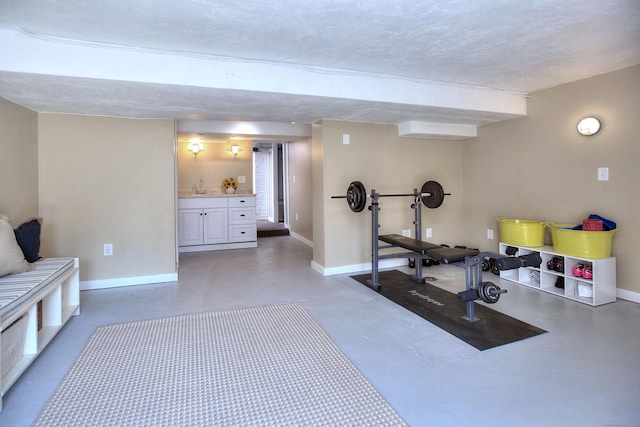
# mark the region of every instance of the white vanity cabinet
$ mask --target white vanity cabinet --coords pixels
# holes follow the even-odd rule
[[[255,197],[248,198],[240,197],[228,199],[229,205],[228,213],[229,227],[229,240],[238,242],[245,241],[257,241],[256,214]]]
[[[188,252],[253,247],[257,246],[257,237],[255,205],[255,195],[222,195],[207,197],[202,196],[179,198],[178,203],[178,243],[180,252]]]
[[[183,209],[179,210],[178,218],[179,236],[179,246],[226,243],[228,239],[226,223],[227,221],[227,208],[211,208],[209,209]]]

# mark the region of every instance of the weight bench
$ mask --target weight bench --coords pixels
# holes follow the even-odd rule
[[[378,282],[378,263],[379,259],[399,258],[428,259],[444,264],[449,264],[464,261],[466,257],[477,256],[480,251],[473,249],[466,249],[445,247],[417,239],[410,238],[396,234],[389,234],[387,235],[379,235],[373,249],[372,278],[370,286],[374,287],[374,289],[379,290],[380,286]],[[425,283],[425,279],[422,276],[422,262],[415,262],[415,274],[410,275],[411,280],[420,283]],[[392,248],[397,248],[405,249],[412,252],[407,252],[388,254],[379,254],[380,250]],[[379,240],[387,244],[388,245],[380,245]]]
[[[372,214],[371,230],[372,242],[372,278],[366,282],[368,286],[377,291],[381,289],[379,282],[379,260],[393,258],[420,259],[415,263],[415,274],[410,275],[411,280],[422,284],[427,282],[422,276],[422,259],[428,259],[444,264],[450,264],[464,261],[466,282],[466,290],[458,293],[457,297],[459,301],[466,304],[466,314],[463,318],[469,322],[474,322],[478,320],[474,312],[474,301],[480,299],[487,303],[496,303],[502,294],[508,292],[491,282],[482,282],[482,262],[481,257],[487,255],[494,257],[498,270],[507,270],[531,266],[538,267],[543,262],[538,252],[514,257],[517,251],[506,255],[480,251],[475,249],[451,248],[430,243],[421,240],[421,203],[424,192],[420,193],[414,188],[414,200],[411,206],[414,212],[415,239],[396,234],[379,235],[379,194],[373,189],[371,195],[372,202],[369,208]],[[380,250],[398,247],[411,252],[380,254]],[[380,241],[387,244],[380,246]]]
[[[395,247],[400,247],[422,255],[426,255],[426,258],[445,264],[449,264],[464,261],[465,257],[477,255],[480,251],[473,249],[466,249],[446,247],[403,236],[396,234],[380,235],[378,239]]]
[[[415,239],[395,234],[379,235],[379,194],[373,189],[370,197],[372,201],[370,209],[372,216],[372,277],[366,284],[378,292],[380,290],[379,277],[379,260],[393,258],[429,259],[445,264],[449,264],[464,261],[466,257],[475,256],[480,252],[476,250],[445,247],[421,240],[421,208],[423,194],[414,188],[413,202],[410,207],[414,210]],[[425,283],[422,273],[422,262],[415,262],[415,274],[410,275],[411,280],[420,283]],[[387,254],[381,254],[379,250],[398,247],[412,252],[406,252]],[[388,244],[381,246],[380,241]]]

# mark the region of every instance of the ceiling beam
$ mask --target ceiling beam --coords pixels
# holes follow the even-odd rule
[[[35,36],[16,31],[0,30],[0,70],[8,72],[120,81],[285,94],[416,106],[489,113],[510,118],[526,115],[526,94],[498,90],[389,76],[289,64],[192,54],[180,52],[133,48]]]

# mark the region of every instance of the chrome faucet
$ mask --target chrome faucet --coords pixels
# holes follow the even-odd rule
[[[204,186],[203,178],[200,178],[199,185],[199,186],[196,190],[196,194],[205,194],[206,192],[206,190]]]

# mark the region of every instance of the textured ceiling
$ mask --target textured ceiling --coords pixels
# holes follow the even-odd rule
[[[422,0],[407,1],[393,0],[142,0],[134,1],[111,0],[0,0],[0,96],[37,111],[125,116],[227,120],[314,121],[324,118],[389,123],[412,121],[484,124],[522,115],[522,110],[511,106],[512,100],[534,91],[631,66],[640,63],[640,1],[636,0]],[[512,96],[504,102],[491,101],[501,96]]]

